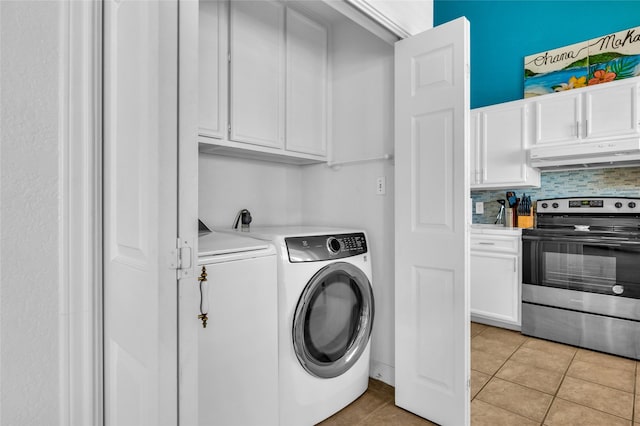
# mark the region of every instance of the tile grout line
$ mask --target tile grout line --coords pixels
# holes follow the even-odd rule
[[[477,397],[488,384],[495,378],[501,380],[505,380],[496,377],[496,375],[519,349],[520,349],[529,338],[527,336],[521,335],[525,338],[513,351],[505,360],[495,371],[490,377],[487,381],[480,389],[472,399],[471,402],[477,398]],[[499,407],[482,400],[479,400],[484,403],[504,410],[528,419],[533,420],[528,417],[522,415],[522,414],[514,412],[505,408]],[[484,332],[490,328],[488,326],[475,336],[476,337]]]
[[[478,391],[471,401],[475,400],[485,387],[495,378],[552,396],[552,399],[540,424],[544,426],[552,406],[557,399],[585,407],[601,413],[619,418],[626,421],[630,421],[627,418],[578,403],[573,401],[558,397],[559,390],[567,377],[573,377],[567,375],[568,371],[575,360],[581,348],[570,345],[567,345],[575,349],[571,359],[562,373],[562,377],[560,382],[553,395],[541,391],[509,380],[499,378],[496,375],[513,356],[531,337],[522,334],[525,339],[517,347],[496,370],[482,387]],[[640,390],[637,386],[640,361],[636,361],[634,368],[634,389],[632,401],[631,426],[636,426],[636,415],[635,404],[638,397],[636,393]],[[623,390],[589,380],[578,378],[574,378],[576,379],[608,388],[617,391],[629,393]],[[482,334],[492,327],[488,326],[472,337],[472,339]],[[528,419],[538,421],[504,408],[495,406],[497,407]],[[593,363],[585,361],[583,362],[593,365]],[[480,399],[484,403],[490,404]],[[483,371],[475,370],[481,373]]]
[[[552,397],[551,403],[549,405],[544,416],[541,424],[544,425],[551,409],[558,396],[559,391],[567,376],[567,373],[575,359],[579,349],[576,349],[562,376],[562,378]],[[561,399],[563,398],[558,398]]]
[[[377,412],[381,410],[381,409],[389,404],[394,404],[395,406],[394,399],[392,399],[392,400],[384,402],[373,410],[367,415],[364,418],[360,419],[356,425],[368,425],[367,419],[368,419],[372,416]]]
[[[631,426],[635,425],[636,421],[636,404],[638,404],[638,388],[637,384],[639,380],[638,377],[639,372],[638,371],[638,366],[639,362],[637,361],[636,360],[634,375],[634,391],[633,396],[632,417],[632,421]]]
[[[576,347],[578,349],[567,370],[563,376],[562,383],[566,377],[570,377],[571,379],[578,380],[596,385],[619,392],[621,392],[632,395],[632,408],[631,419],[596,408],[589,406],[564,398],[554,396],[554,400],[557,398],[566,401],[609,415],[620,418],[626,421],[631,421],[631,426],[634,426],[635,401],[637,389],[635,384],[636,382],[637,366],[638,362],[636,360],[636,365],[634,369],[634,389],[632,393],[622,389],[616,388],[597,382],[583,378],[571,376],[568,375],[568,371],[575,359],[579,350],[590,350],[587,349]],[[600,364],[596,364],[588,361],[581,361],[592,366],[600,366]],[[627,371],[622,369],[616,369],[620,371]],[[560,387],[558,389],[559,392]]]

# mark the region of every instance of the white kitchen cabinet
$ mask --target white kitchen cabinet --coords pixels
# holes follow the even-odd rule
[[[229,37],[231,58],[230,67],[230,140],[275,148],[284,148],[284,121],[285,107],[284,103],[285,73],[285,4],[275,1],[235,1],[230,3],[230,33]]]
[[[328,28],[302,6],[294,7],[283,2],[269,0],[261,1],[239,1],[207,0],[201,2],[200,25],[200,127],[199,132],[200,152],[235,156],[296,164],[307,164],[326,160],[328,137],[327,121],[328,101]]]
[[[227,65],[228,47],[228,2],[218,0],[200,0],[199,5],[199,117],[199,133],[204,136],[220,139],[225,139],[227,135],[228,117],[228,69]]]
[[[516,101],[472,110],[470,117],[471,139],[471,156],[470,175],[471,189],[540,187],[540,172],[529,165],[528,149],[531,138],[530,113],[530,105],[525,101]]]
[[[198,425],[278,425],[278,396],[273,390],[278,381],[277,264],[274,255],[250,258],[246,255],[236,253],[219,256],[225,258],[240,258],[239,260],[223,261],[199,266],[198,273],[205,272],[207,281],[203,285],[209,290],[202,293],[207,299],[203,305],[209,314],[206,328],[191,322],[191,327],[197,327],[198,405]]]
[[[286,130],[286,141],[285,145],[287,150],[309,154],[326,155],[327,141],[327,99],[328,49],[328,35],[327,28],[299,12],[289,7],[286,12]]]
[[[640,134],[640,129],[638,117],[638,79],[633,79],[628,81],[624,80],[543,96],[534,100],[535,110],[535,146],[544,146],[571,143],[618,139],[629,137],[637,138]]]
[[[521,236],[519,228],[510,230],[498,227],[487,226],[479,231],[472,225],[470,242],[470,309],[472,321],[519,330],[521,323]]]

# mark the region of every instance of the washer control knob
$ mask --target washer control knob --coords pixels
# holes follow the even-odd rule
[[[547,207],[548,209],[548,203],[545,202],[541,204],[542,208],[546,209]]]
[[[623,293],[624,291],[624,287],[621,285],[614,285],[612,288],[613,293],[617,295],[619,295]]]
[[[558,208],[559,206],[559,204],[555,202],[552,204],[553,209],[554,208]]]
[[[342,247],[342,246],[339,240],[334,237],[329,237],[327,240],[327,247],[330,252],[334,254],[335,254],[339,253]]]
[[[622,203],[620,202],[616,202],[615,205],[616,208],[620,208],[622,207]]]
[[[629,208],[634,208],[636,207],[636,203],[634,202],[629,202],[628,205]]]

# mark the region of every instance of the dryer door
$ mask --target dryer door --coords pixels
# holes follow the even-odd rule
[[[352,264],[344,262],[337,262],[324,267],[316,273],[306,286],[297,305],[293,322],[293,344],[298,359],[303,367],[312,375],[323,378],[337,377],[347,371],[356,362],[367,347],[372,327],[374,312],[374,300],[371,285],[364,272]]]

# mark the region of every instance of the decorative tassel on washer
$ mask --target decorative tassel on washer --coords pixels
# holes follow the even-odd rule
[[[206,267],[203,265],[201,274],[198,278],[199,283],[201,300],[200,303],[200,315],[198,315],[198,319],[202,321],[203,328],[206,328],[208,319],[208,287]]]

